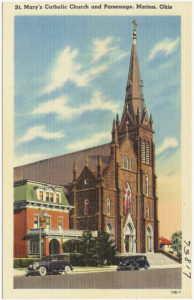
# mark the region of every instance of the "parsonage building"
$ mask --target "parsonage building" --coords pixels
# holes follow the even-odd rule
[[[142,90],[142,81],[140,75],[136,43],[136,23],[134,22],[133,40],[123,113],[120,120],[118,113],[113,121],[112,132],[112,139],[110,143],[76,152],[55,157],[15,168],[14,173],[14,181],[25,180],[48,183],[63,187],[63,191],[67,200],[66,205],[72,208],[64,207],[64,211],[70,212],[70,221],[69,225],[70,229],[79,230],[102,230],[108,232],[115,241],[116,246],[119,252],[124,253],[138,252],[137,253],[158,251],[158,201],[156,193],[155,152],[155,148],[153,140],[153,123],[152,116],[148,114]],[[60,209],[60,205],[56,204],[55,209]],[[44,203],[45,198],[38,199]],[[49,227],[52,227],[52,219]]]

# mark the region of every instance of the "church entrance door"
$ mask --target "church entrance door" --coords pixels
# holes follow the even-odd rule
[[[125,238],[125,252],[133,252],[134,250],[134,234],[132,225],[130,223],[128,224],[127,225],[127,226]]]
[[[126,252],[129,252],[129,236],[128,234],[125,238],[125,248]]]

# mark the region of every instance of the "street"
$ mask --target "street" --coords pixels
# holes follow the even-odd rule
[[[23,277],[25,276],[18,277],[14,277],[14,289],[34,289],[39,288],[58,289],[62,288],[67,289],[131,289],[153,289],[157,288],[164,289],[181,289],[181,276],[182,268],[173,268],[171,269],[155,269],[136,271],[119,271],[94,273],[90,273],[78,274],[72,272],[70,275],[50,275],[43,277],[37,276]]]

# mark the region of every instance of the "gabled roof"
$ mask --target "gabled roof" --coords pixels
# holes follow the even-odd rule
[[[160,245],[171,245],[171,242],[165,238],[164,237],[160,237],[162,238],[159,238],[159,241]]]
[[[41,182],[50,183],[67,187],[72,183],[73,177],[73,170],[74,162],[77,161],[78,169],[78,176],[79,176],[85,164],[85,161],[88,156],[88,166],[95,174],[97,170],[98,156],[101,156],[103,170],[107,167],[110,160],[111,150],[111,144],[106,144],[91,148],[76,152],[54,157],[44,160],[21,166],[14,168],[14,181],[25,179],[28,179]]]

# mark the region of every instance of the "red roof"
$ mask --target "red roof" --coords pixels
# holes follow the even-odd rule
[[[163,237],[162,237],[158,239],[160,240],[159,241],[160,245],[171,245],[171,242]]]

